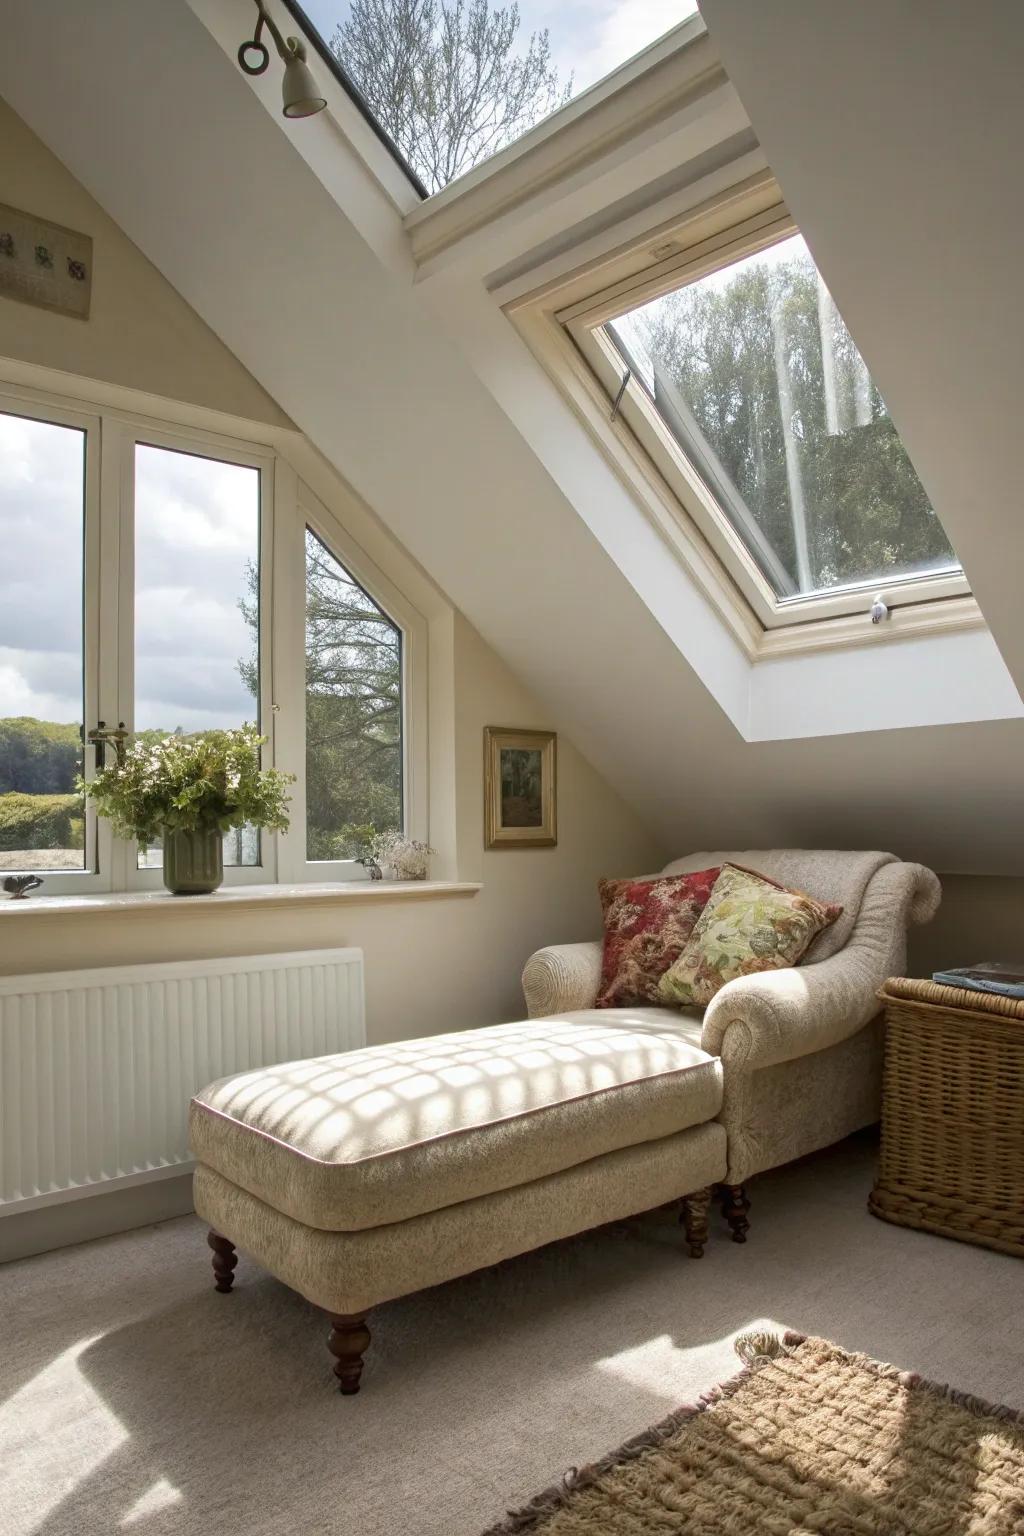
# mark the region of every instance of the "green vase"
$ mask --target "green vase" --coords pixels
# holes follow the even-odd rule
[[[223,838],[218,828],[190,831],[166,829],[163,834],[163,881],[168,891],[174,895],[208,894],[216,890],[223,882]]]

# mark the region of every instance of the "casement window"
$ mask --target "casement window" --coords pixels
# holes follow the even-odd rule
[[[0,384],[0,849],[0,873],[39,873],[47,895],[161,887],[162,849],[124,844],[73,788],[79,771],[90,777],[115,748],[91,744],[88,733],[100,727],[161,736],[256,723],[267,739],[263,761],[297,774],[290,832],[281,838],[244,827],[225,837],[225,884],[368,878],[357,860],[375,831],[408,828],[426,836],[425,775],[409,754],[425,751],[425,676],[410,681],[410,665],[423,661],[423,622],[347,537],[333,516],[271,447],[110,409],[82,412],[38,392]],[[407,722],[409,693],[416,697],[415,722]]]
[[[603,391],[606,404],[603,426],[669,495],[679,529],[710,550],[764,632],[867,611],[879,590],[888,605],[922,605],[969,594],[967,581],[880,395],[799,233],[780,202],[769,203],[763,179],[755,190],[756,212],[743,219],[743,198],[730,199],[666,233],[647,251],[635,249],[588,291],[577,276],[568,302],[549,301],[552,317]]]
[[[305,530],[306,592],[306,724],[305,763],[307,860],[326,864],[358,857],[374,830],[403,830],[402,631],[346,569],[311,527]]]

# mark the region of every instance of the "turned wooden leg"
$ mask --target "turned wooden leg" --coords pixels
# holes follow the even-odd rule
[[[692,1258],[700,1258],[709,1235],[708,1226],[708,1214],[712,1192],[710,1186],[683,1197],[681,1219],[689,1249],[689,1253]]]
[[[331,1315],[332,1328],[328,1340],[328,1348],[335,1357],[334,1372],[339,1382],[340,1392],[345,1395],[358,1393],[363,1365],[363,1355],[371,1340],[370,1330],[366,1325],[367,1312],[350,1315]]]
[[[234,1276],[233,1272],[238,1262],[238,1257],[232,1242],[212,1229],[208,1232],[207,1241],[213,1252],[212,1264],[215,1275],[215,1289],[222,1293],[229,1293],[232,1289]]]
[[[751,1205],[744,1184],[733,1185],[727,1184],[721,1186],[722,1200],[722,1211],[731,1229],[733,1242],[745,1243],[750,1224],[747,1217]]]

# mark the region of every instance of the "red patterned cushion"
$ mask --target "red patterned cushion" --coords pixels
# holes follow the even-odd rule
[[[707,901],[721,870],[717,867],[693,873],[642,880],[600,880],[599,888],[604,920],[604,943],[601,980],[596,1007],[636,1006],[661,1002],[656,991],[662,975],[676,962]]]

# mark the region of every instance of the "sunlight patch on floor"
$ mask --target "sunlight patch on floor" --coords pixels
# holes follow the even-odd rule
[[[77,1364],[81,1355],[104,1335],[79,1341],[58,1356],[0,1406],[0,1443],[5,1448],[0,1469],[0,1508],[3,1512],[3,1536],[32,1536],[75,1488],[131,1436],[86,1380]],[[57,1458],[40,1458],[40,1441],[61,1446],[60,1475],[51,1475]],[[46,1476],[39,1475],[45,1464]]]
[[[166,1477],[160,1477],[136,1502],[120,1522],[122,1527],[128,1527],[155,1514],[181,1502],[183,1498],[181,1491],[173,1486]]]
[[[694,1346],[681,1347],[666,1333],[596,1362],[597,1369],[634,1388],[665,1396],[670,1407],[678,1407],[680,1383],[727,1379],[739,1371],[743,1366],[734,1349],[736,1339],[747,1333],[768,1331],[782,1336],[787,1326],[768,1318],[753,1318],[729,1333]]]

